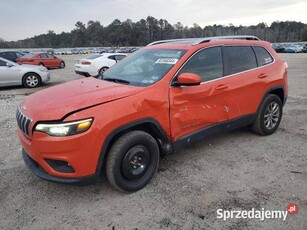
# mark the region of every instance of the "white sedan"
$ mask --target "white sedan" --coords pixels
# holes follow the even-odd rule
[[[48,71],[48,69],[43,66],[29,65],[24,64],[24,65],[19,64],[15,63],[3,58],[0,58],[0,87],[6,86],[21,85],[31,88],[38,86],[42,83],[50,80],[50,75]]]
[[[75,73],[78,74],[82,75],[86,77],[92,76],[96,76],[102,73],[115,64],[127,56],[126,54],[118,53],[104,53],[102,54],[95,54],[83,59],[80,59],[76,60],[75,67]]]

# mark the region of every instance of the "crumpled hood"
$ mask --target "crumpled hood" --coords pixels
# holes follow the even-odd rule
[[[92,106],[109,102],[135,94],[143,90],[143,88],[109,82],[89,77],[91,78],[86,78],[69,82],[43,90],[37,92],[25,98],[21,105],[21,111],[27,116],[36,121],[59,120],[69,113]]]

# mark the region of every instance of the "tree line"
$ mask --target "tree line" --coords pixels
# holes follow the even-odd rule
[[[104,26],[98,21],[90,21],[86,24],[79,21],[75,24],[75,28],[69,32],[63,32],[57,35],[52,29],[46,33],[22,40],[8,42],[0,38],[0,48],[50,48],[73,47],[98,47],[121,46],[143,46],[153,41],[165,39],[206,37],[230,35],[253,35],[270,42],[292,42],[307,41],[307,24],[293,21],[275,21],[269,26],[265,23],[260,23],[256,25],[248,26],[235,26],[232,24],[226,25],[215,25],[202,27],[195,23],[191,27],[185,26],[179,22],[172,26],[166,19],[159,19],[149,16],[147,18],[133,23],[130,19],[123,21],[116,19],[108,26]]]

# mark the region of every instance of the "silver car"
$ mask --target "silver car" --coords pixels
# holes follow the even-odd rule
[[[42,66],[30,65],[22,65],[15,63],[3,58],[0,58],[0,87],[4,86],[21,85],[31,88],[38,86],[42,83],[46,82],[50,80],[50,74],[48,71],[48,69]]]

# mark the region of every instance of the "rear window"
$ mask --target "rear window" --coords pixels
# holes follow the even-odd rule
[[[0,61],[0,66],[6,66],[7,64],[5,61],[1,60]]]
[[[103,55],[94,54],[96,55],[92,55],[86,58],[87,59],[93,60],[102,56]]]
[[[272,57],[268,51],[262,47],[256,46],[258,47],[253,47],[256,54],[258,65],[259,66],[263,66],[269,64],[273,62],[273,58]]]
[[[252,69],[257,67],[257,63],[254,51],[253,51],[252,47],[248,46],[227,46],[225,47],[224,47],[226,74],[227,75],[229,75],[241,72]]]

